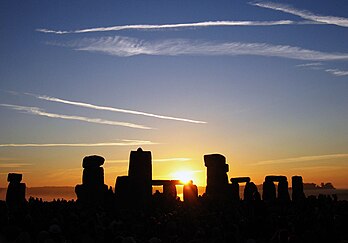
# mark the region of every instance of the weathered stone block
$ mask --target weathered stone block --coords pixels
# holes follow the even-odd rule
[[[15,183],[20,183],[22,180],[22,174],[14,173],[9,173],[7,179],[8,182]]]
[[[303,186],[303,181],[301,176],[293,176],[292,179],[292,200],[295,201],[300,201],[305,199],[305,196]]]
[[[104,183],[104,168],[102,167],[98,167],[94,168],[92,167],[88,167],[83,170],[82,183],[85,185],[103,185]]]
[[[103,157],[96,155],[90,155],[92,156],[88,156],[84,157],[82,166],[84,167],[82,168],[94,168],[99,167],[104,164],[105,159]]]
[[[279,182],[283,181],[287,181],[287,180],[286,176],[280,176],[270,175],[265,177],[265,181]]]
[[[250,177],[234,177],[236,178],[232,178],[229,180],[233,183],[246,183],[250,182]]]

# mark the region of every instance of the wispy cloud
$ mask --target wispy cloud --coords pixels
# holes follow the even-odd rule
[[[0,168],[19,168],[27,166],[31,166],[33,164],[25,163],[1,163],[0,166]]]
[[[331,16],[318,15],[306,10],[300,10],[288,5],[270,2],[251,2],[252,5],[264,8],[266,8],[292,14],[301,17],[301,18],[322,23],[335,25],[344,27],[348,27],[348,18]]]
[[[337,69],[326,69],[325,71],[332,74],[336,76],[348,76],[348,71],[345,71]]]
[[[260,161],[254,164],[257,165],[270,165],[274,164],[291,163],[304,162],[311,161],[326,160],[333,159],[337,159],[348,158],[348,154],[332,154],[328,155],[323,155],[307,156],[297,157],[281,159],[273,160]]]
[[[27,93],[27,94],[32,95],[37,98],[43,100],[61,103],[77,106],[82,107],[98,110],[102,110],[114,112],[118,112],[136,115],[139,115],[151,117],[162,119],[172,120],[193,123],[199,123],[203,124],[207,122],[195,120],[190,119],[167,116],[149,113],[145,112],[130,110],[112,107],[104,106],[100,106],[82,102],[72,101],[62,99],[48,96],[44,95],[39,95],[31,94]]]
[[[98,118],[91,118],[79,116],[74,116],[58,114],[45,112],[45,111],[37,107],[32,107],[22,106],[7,104],[0,104],[0,106],[6,107],[14,110],[21,111],[31,114],[47,117],[54,118],[83,121],[86,122],[99,124],[116,126],[120,126],[133,128],[142,129],[152,129],[152,128],[142,125],[135,124],[126,122],[122,122],[116,121],[106,120]]]
[[[18,170],[11,169],[11,171],[5,172],[0,172],[0,175],[8,175],[8,173],[13,173],[26,174],[33,173],[30,171],[26,171],[22,170],[16,171]]]
[[[20,144],[0,144],[0,147],[92,147],[113,146],[134,146],[147,145],[151,145],[158,144],[150,141],[138,140],[120,140],[120,142],[114,142],[94,143],[50,143],[38,144],[34,143]]]
[[[287,169],[289,170],[296,171],[296,173],[300,172],[301,171],[325,171],[327,172],[329,170],[340,170],[345,169],[345,168],[341,166],[324,165],[322,166],[308,166],[304,167],[304,166],[292,168]]]
[[[324,64],[320,62],[315,62],[313,63],[308,63],[296,65],[296,67],[316,67],[321,66]]]
[[[231,26],[263,26],[286,25],[294,24],[298,23],[293,21],[287,20],[280,20],[278,21],[209,21],[190,23],[165,24],[150,25],[146,24],[128,25],[122,25],[106,27],[89,28],[85,29],[67,31],[61,30],[40,29],[36,29],[36,31],[45,33],[62,34],[75,34],[79,33],[100,32],[114,31],[127,30],[150,30],[171,29],[192,28],[201,27],[205,27],[224,26],[222,27]],[[300,21],[299,24],[303,24]]]
[[[113,37],[86,38],[70,45],[74,49],[82,51],[99,52],[116,56],[125,57],[139,55],[165,55],[169,56],[188,55],[205,55],[209,56],[234,55],[249,55],[278,57],[302,60],[321,61],[344,60],[348,60],[348,53],[329,53],[301,48],[299,47],[284,45],[275,45],[264,43],[252,43],[230,42],[217,43],[215,42],[193,41],[185,39],[170,39],[158,41],[147,41],[126,37],[117,36]]]

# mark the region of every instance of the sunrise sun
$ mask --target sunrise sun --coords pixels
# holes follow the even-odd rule
[[[173,173],[172,174],[173,179],[177,179],[186,184],[189,182],[191,181],[189,180],[194,180],[193,171],[177,171]]]

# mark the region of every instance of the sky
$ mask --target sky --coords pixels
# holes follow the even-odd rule
[[[293,175],[302,175],[305,182],[331,182],[338,188],[348,188],[348,15],[348,4],[345,0],[323,1],[210,1],[119,1],[20,1],[6,0],[0,2],[0,49],[0,187],[6,187],[8,172],[23,173],[23,181],[29,186],[72,186],[81,183],[83,156],[97,154],[105,158],[104,171],[106,184],[114,187],[116,176],[127,175],[130,151],[141,147],[152,152],[154,179],[176,179],[182,175],[190,176],[195,184],[203,186],[207,183],[203,155],[214,153],[224,154],[229,165],[229,177],[247,176],[260,185],[266,175],[286,175],[290,182]]]

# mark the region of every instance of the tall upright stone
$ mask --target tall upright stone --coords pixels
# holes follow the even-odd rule
[[[260,194],[259,194],[257,186],[252,182],[247,182],[244,189],[244,201],[250,202],[251,201],[260,201]]]
[[[227,173],[229,170],[228,164],[226,164],[226,159],[223,155],[219,154],[212,154],[208,155],[204,155],[204,161],[207,168],[207,179],[206,194],[208,198],[215,199],[228,199],[228,178]]]
[[[198,190],[197,186],[193,184],[193,183],[192,179],[190,182],[184,185],[183,190],[183,195],[184,203],[188,205],[195,205],[198,201]]]
[[[132,194],[134,194],[138,200],[145,202],[150,200],[152,195],[152,158],[151,151],[144,151],[140,148],[138,148],[137,151],[131,151],[130,155],[129,168],[128,174],[131,185]]]
[[[129,163],[128,176],[117,177],[115,188],[116,199],[120,202],[125,206],[128,207],[130,206],[141,207],[149,203],[151,199],[152,195],[152,158],[151,151],[144,151],[140,148],[136,151],[131,151],[130,156]]]
[[[305,197],[303,185],[303,180],[301,176],[293,176],[292,179],[292,200],[295,201],[301,201],[305,199]]]
[[[105,159],[103,157],[96,155],[92,155],[84,157],[82,165],[83,166],[82,185],[76,185],[75,190],[77,197],[78,201],[82,203],[93,205],[103,204],[108,194],[108,186],[104,184],[104,171],[103,167],[101,167],[104,163]]]
[[[13,173],[9,173],[7,179],[9,183],[7,190],[6,197],[6,203],[10,211],[17,211],[22,209],[26,204],[25,194],[26,192],[26,187],[25,183],[21,183],[22,179],[22,174]]]
[[[279,181],[278,186],[278,200],[283,201],[281,202],[286,202],[290,201],[290,197],[288,189],[288,182],[286,178],[286,176],[284,180]]]
[[[262,197],[265,202],[271,202],[275,201],[276,197],[276,187],[273,181],[272,180],[268,180],[266,179],[263,184],[263,190]]]

